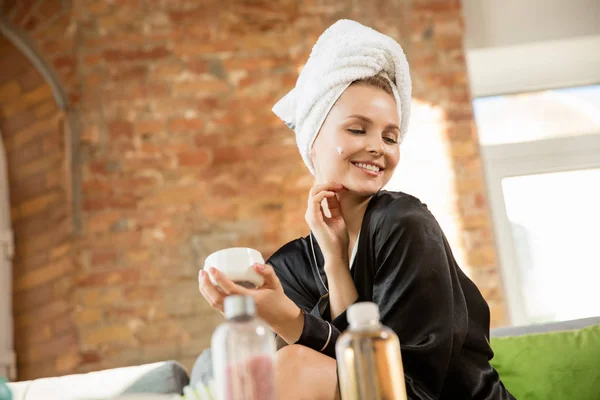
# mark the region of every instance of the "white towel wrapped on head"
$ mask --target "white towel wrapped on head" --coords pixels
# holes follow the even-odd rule
[[[298,146],[303,159],[314,176],[315,172],[310,157],[310,152],[314,141],[328,113],[347,87],[355,81],[377,75],[383,75],[391,84],[400,117],[400,141],[404,138],[408,128],[412,87],[408,63],[400,45],[392,38],[354,21],[348,20],[340,20],[324,31],[315,44],[308,60],[301,72],[294,88],[273,106],[273,112],[295,132]]]

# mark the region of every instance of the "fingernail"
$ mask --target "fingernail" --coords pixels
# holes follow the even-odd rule
[[[199,276],[200,278],[204,276],[205,272],[204,270],[200,270],[199,272]]]
[[[261,272],[264,271],[264,265],[260,264],[255,264],[255,269]]]
[[[210,273],[213,275],[217,275],[218,274],[218,270],[214,267],[211,267],[210,269]]]

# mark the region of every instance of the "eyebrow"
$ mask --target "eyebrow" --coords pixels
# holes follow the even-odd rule
[[[354,118],[362,120],[368,123],[372,123],[373,121],[369,118],[365,116],[358,114],[349,115],[347,119],[351,119]],[[386,129],[395,129],[399,131],[401,129],[395,124],[391,123],[386,126]]]

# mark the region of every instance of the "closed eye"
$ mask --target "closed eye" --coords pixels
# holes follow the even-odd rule
[[[385,137],[384,140],[386,143],[391,144],[397,144],[398,142],[393,138],[389,137]]]
[[[365,131],[364,130],[348,129],[349,132],[357,135],[365,134]]]

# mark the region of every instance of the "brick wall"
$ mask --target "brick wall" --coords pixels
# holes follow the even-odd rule
[[[71,361],[76,353],[76,330],[71,317],[74,305],[70,298],[72,291],[74,267],[71,249],[71,208],[67,197],[70,186],[68,166],[66,160],[66,138],[62,123],[62,115],[52,96],[52,92],[40,74],[20,52],[5,39],[0,37],[0,130],[7,155],[7,164],[10,192],[11,216],[15,239],[13,302],[15,331],[15,343],[18,359],[19,375],[24,377],[70,371],[73,366]]]
[[[72,262],[78,266],[71,297],[78,349],[70,369],[83,371],[175,357],[190,367],[197,353],[209,344],[210,334],[221,318],[206,306],[197,291],[196,275],[206,254],[229,245],[253,246],[267,256],[282,244],[307,232],[303,218],[306,194],[312,181],[296,149],[293,135],[270,111],[271,106],[293,86],[298,72],[320,32],[339,18],[350,17],[398,38],[407,51],[415,83],[415,116],[402,157],[401,169],[391,186],[404,188],[424,198],[442,222],[461,261],[492,303],[494,324],[503,322],[503,305],[485,198],[462,46],[463,29],[459,2],[433,0],[353,2],[337,0],[275,1],[128,1],[112,2],[80,0],[71,8],[59,1],[3,2],[9,19],[32,39],[39,51],[58,74],[81,125],[73,174],[80,176],[72,190],[80,199],[74,215],[82,224],[73,242]],[[27,371],[27,376],[41,376],[48,371]]]

